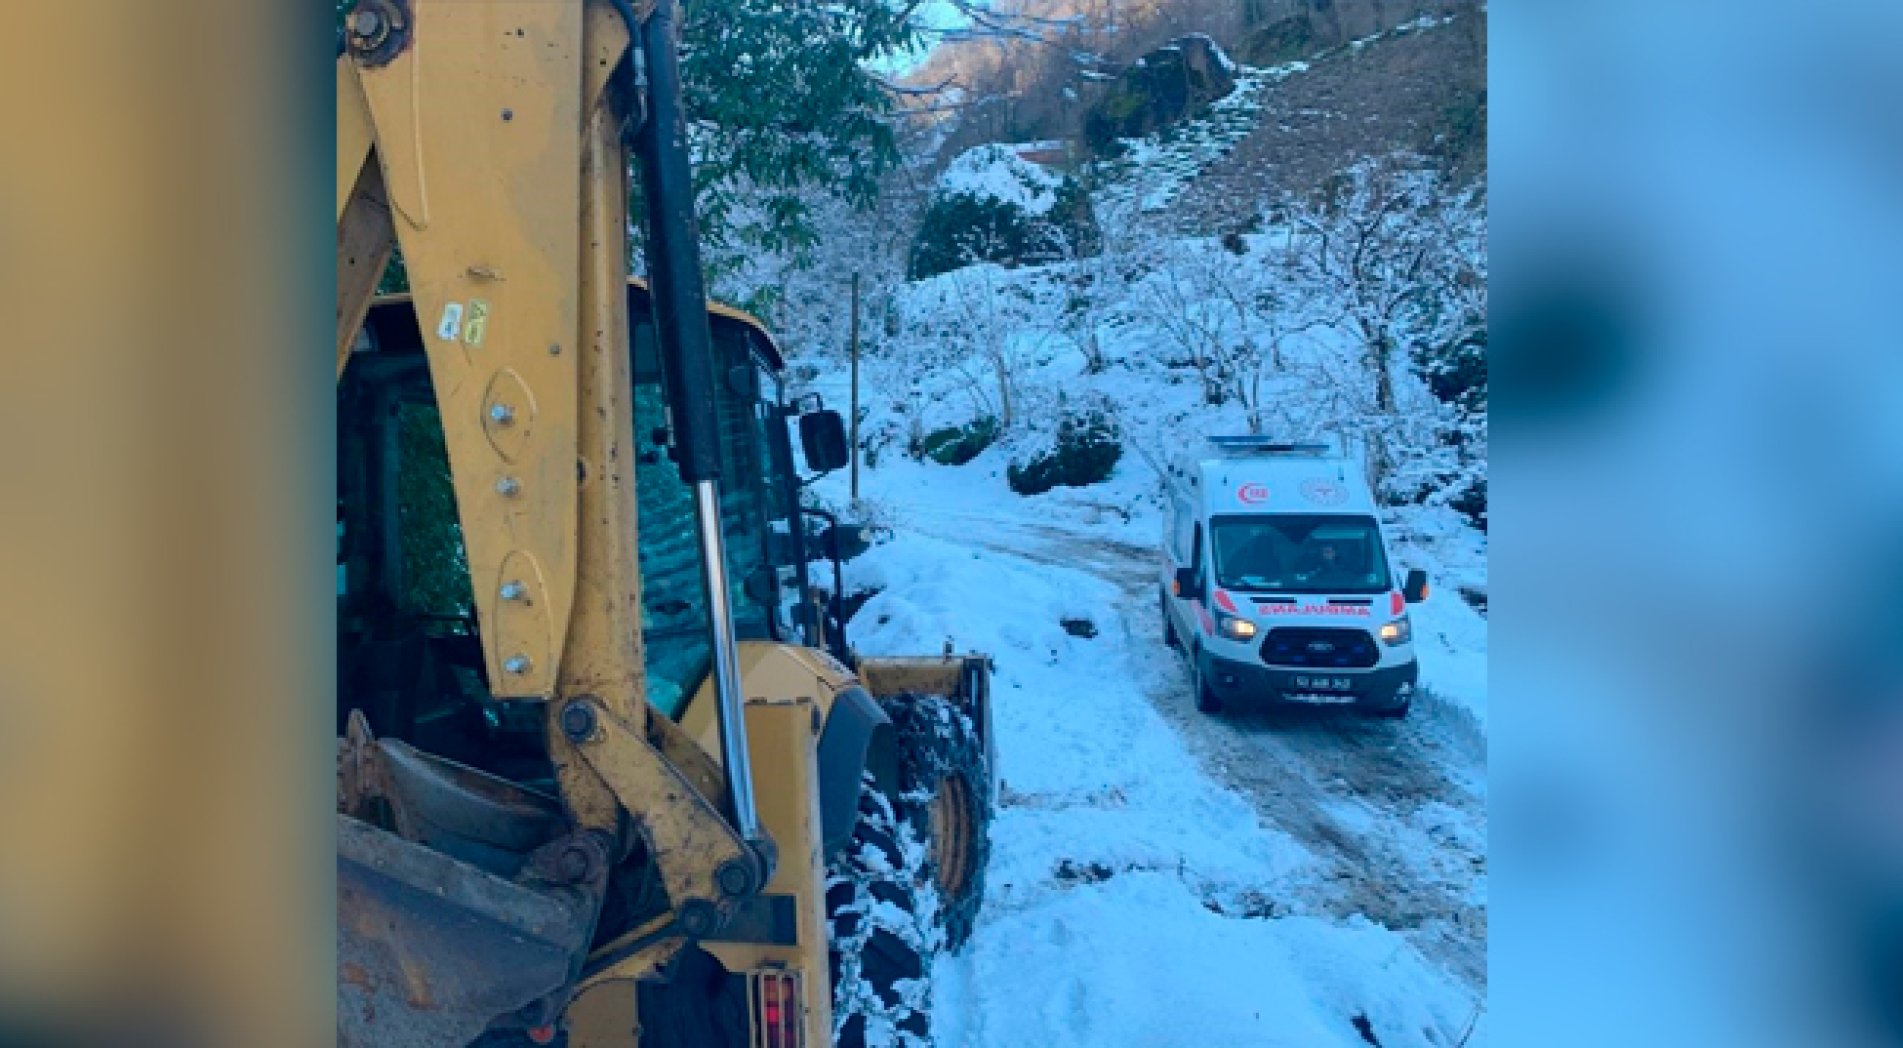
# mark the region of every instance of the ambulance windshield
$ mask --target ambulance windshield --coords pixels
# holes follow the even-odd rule
[[[1390,589],[1389,572],[1376,520],[1368,516],[1308,515],[1231,515],[1212,518],[1211,530],[1216,580],[1223,588],[1247,592],[1378,593]]]

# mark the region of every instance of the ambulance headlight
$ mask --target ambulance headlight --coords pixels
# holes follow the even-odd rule
[[[1251,620],[1218,613],[1217,618],[1218,633],[1231,640],[1244,641],[1253,639],[1257,633],[1257,626]]]
[[[1409,642],[1411,638],[1411,623],[1408,615],[1404,614],[1400,618],[1382,625],[1379,629],[1379,636],[1384,643],[1390,646],[1396,646]]]

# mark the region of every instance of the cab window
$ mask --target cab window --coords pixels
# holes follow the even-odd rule
[[[638,555],[642,586],[642,628],[648,698],[665,715],[676,716],[711,667],[711,623],[700,568],[694,504],[691,490],[653,436],[665,425],[665,396],[661,382],[654,328],[650,323],[636,322],[633,333],[635,433],[640,450],[636,460]]]
[[[644,303],[638,300],[632,317],[635,430],[640,449],[636,466],[645,663],[650,702],[665,715],[678,716],[711,667],[711,619],[700,569],[697,524],[692,491],[665,450],[654,443],[654,434],[666,426],[666,402],[655,330]],[[767,555],[768,521],[779,515],[769,486],[771,455],[763,431],[761,370],[754,358],[747,327],[730,319],[710,317],[716,357],[716,407],[721,457],[721,521],[735,630],[740,639],[772,639],[778,626],[774,608],[747,581],[770,570]]]
[[[1194,514],[1187,504],[1180,500],[1174,500],[1168,538],[1171,552],[1178,565],[1188,565],[1191,543],[1191,531]]]
[[[722,469],[721,484],[722,525],[736,634],[742,639],[769,639],[774,637],[775,621],[770,596],[763,602],[759,581],[770,571],[767,546],[770,520],[777,515],[768,487],[771,466],[760,418],[763,396],[761,369],[753,354],[751,328],[730,318],[710,317],[717,363],[716,387]]]
[[[1371,516],[1268,514],[1219,516],[1212,520],[1213,561],[1219,586],[1251,592],[1380,593],[1391,588],[1390,575],[1376,521]]]

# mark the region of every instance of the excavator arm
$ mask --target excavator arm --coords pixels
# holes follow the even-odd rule
[[[645,701],[627,301],[630,152],[640,161],[651,224],[645,237],[682,472],[700,499],[705,580],[716,605],[727,591],[718,524],[718,459],[693,443],[697,426],[711,435],[710,364],[676,63],[674,0],[658,0],[639,14],[623,0],[361,0],[348,21],[337,66],[338,377],[342,380],[381,273],[400,246],[448,453],[489,692],[501,703],[538,706],[560,803],[372,734],[359,717],[339,744],[340,1044],[463,1044],[492,1026],[547,1030],[581,982],[644,977],[690,941],[715,933],[770,877],[774,851],[755,815],[730,628],[714,627],[724,780],[709,783],[710,762],[677,764],[684,751]],[[610,870],[636,852],[652,860],[667,900],[665,912],[601,948],[593,947]]]

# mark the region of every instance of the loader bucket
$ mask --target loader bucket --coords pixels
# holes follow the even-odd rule
[[[518,885],[340,813],[338,817],[338,1045],[413,1048],[465,1045],[499,1017],[509,1015],[564,985],[572,960],[591,932],[588,916],[559,894]]]
[[[983,703],[988,681],[988,661],[979,656],[860,657],[855,668],[869,692],[877,698],[905,692],[942,695],[958,700],[962,704]]]
[[[939,656],[899,657],[863,657],[857,660],[855,668],[866,688],[877,699],[904,693],[941,695],[953,700],[971,719],[978,731],[991,777],[991,796],[997,796],[997,766],[990,697],[990,659],[980,654],[951,655]]]

